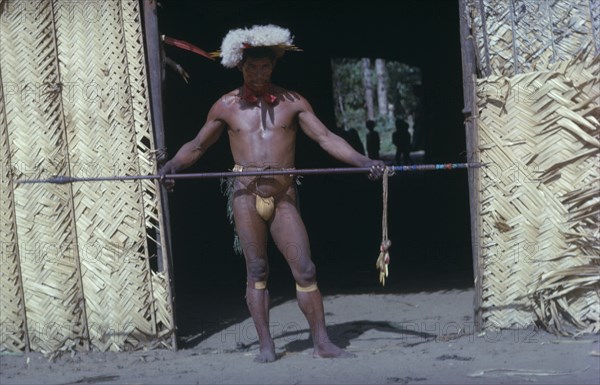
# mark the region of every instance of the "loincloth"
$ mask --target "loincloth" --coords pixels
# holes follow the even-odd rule
[[[255,196],[256,202],[256,207],[257,211],[262,218],[267,221],[271,218],[274,212],[275,205],[277,198],[277,194],[269,195],[260,194],[253,188],[252,183],[256,181],[261,176],[249,176],[247,177],[235,177],[223,178],[221,181],[221,188],[223,193],[227,199],[227,216],[231,224],[234,225],[234,241],[233,246],[235,251],[239,254],[243,254],[239,238],[235,230],[235,222],[233,212],[233,199],[236,192],[246,188],[251,194]],[[236,164],[232,170],[233,172],[256,171],[261,171],[266,170],[269,168],[246,167]],[[300,178],[285,174],[289,181],[282,189],[284,193],[294,181],[300,185]],[[293,170],[293,168],[285,169],[286,170]],[[274,170],[283,170],[281,169],[271,169]]]
[[[275,201],[277,196],[288,189],[294,180],[293,175],[274,176],[269,176],[268,178],[274,181],[277,177],[277,186],[274,191],[264,193],[259,186],[259,181],[264,181],[265,178],[258,176],[253,176],[245,177],[240,181],[238,186],[234,186],[234,190],[247,189],[255,198],[255,207],[259,215],[263,220],[267,221],[272,218],[275,208]],[[233,172],[256,171],[264,171],[269,168],[246,167],[236,164],[232,170]],[[276,169],[279,170],[292,170],[293,168],[288,169]]]

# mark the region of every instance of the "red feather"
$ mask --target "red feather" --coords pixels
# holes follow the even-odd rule
[[[176,39],[163,35],[162,40],[167,44],[186,50],[190,51],[209,59],[214,60],[212,56],[205,51],[198,47],[188,42],[181,40]]]

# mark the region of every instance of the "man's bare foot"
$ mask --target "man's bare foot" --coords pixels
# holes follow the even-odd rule
[[[263,347],[260,347],[259,354],[255,357],[254,361],[260,363],[264,363],[271,362],[275,361],[277,357],[276,357],[274,344],[270,344]]]
[[[349,358],[356,357],[356,355],[352,353],[346,351],[338,347],[330,341],[326,343],[322,343],[315,347],[313,353],[313,358]]]

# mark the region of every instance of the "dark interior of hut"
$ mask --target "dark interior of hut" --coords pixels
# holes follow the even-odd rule
[[[458,2],[453,0],[348,2],[344,1],[219,0],[181,1],[161,0],[158,10],[159,29],[162,34],[187,41],[208,51],[219,50],[222,39],[230,29],[270,23],[288,28],[295,37],[294,42],[304,51],[287,53],[278,63],[272,82],[298,92],[307,98],[322,121],[330,128],[335,124],[330,58],[385,58],[417,67],[421,70],[424,108],[424,163],[466,162],[458,7]],[[388,212],[389,237],[392,241],[390,271],[385,287],[380,286],[375,266],[382,234],[382,184],[368,180],[365,175],[328,175],[303,177],[299,187],[301,212],[309,235],[320,288],[324,295],[348,293],[396,293],[473,287],[467,174],[464,170],[401,173],[390,178]],[[244,302],[245,270],[243,257],[233,252],[233,230],[226,216],[226,202],[218,179],[178,181],[174,192],[169,195],[177,317],[180,336],[193,335],[214,328],[224,328],[232,318],[249,316]],[[183,143],[193,138],[205,120],[209,108],[219,96],[241,85],[241,73],[187,51],[166,45],[166,55],[185,68],[190,76],[188,85],[172,70],[166,69],[164,102],[166,146],[170,158]],[[269,242],[270,274],[269,285],[273,304],[295,297],[294,281],[287,265],[273,244]],[[233,166],[227,135],[223,135],[201,160],[186,171],[193,172],[226,171]],[[297,168],[341,166],[300,131],[297,144]],[[187,340],[191,345],[199,338]]]

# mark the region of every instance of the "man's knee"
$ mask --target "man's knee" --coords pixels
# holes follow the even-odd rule
[[[251,259],[247,258],[247,270],[248,280],[253,282],[262,281],[267,281],[269,272],[268,265],[266,258],[257,258]]]
[[[313,284],[316,280],[316,266],[312,261],[308,261],[308,262],[301,265],[297,270],[295,275],[295,279],[297,283],[301,286],[307,286]]]

